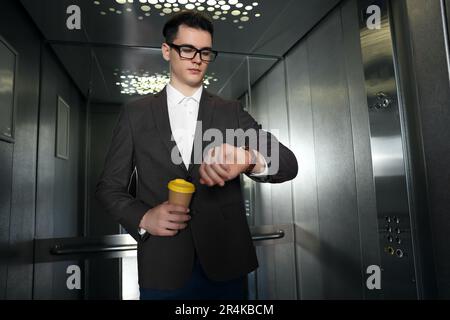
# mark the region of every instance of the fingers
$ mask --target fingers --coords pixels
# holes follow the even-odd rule
[[[209,178],[213,183],[213,185],[218,184],[221,186],[225,185],[224,184],[224,179],[223,179],[218,175],[213,166],[215,165],[213,164],[211,165],[206,165],[205,167],[205,171]]]
[[[172,222],[181,223],[187,222],[191,220],[191,216],[186,214],[176,214],[170,213],[169,215],[165,217],[165,220],[168,221]]]
[[[222,146],[213,148],[210,149],[205,157],[204,161],[201,165],[199,169],[200,179],[200,184],[206,184],[210,187],[216,185],[224,186],[225,182],[231,179],[230,174],[231,169],[230,164],[234,164],[235,147],[229,145],[223,144]]]
[[[176,230],[171,230],[165,229],[161,229],[157,235],[160,236],[174,236],[180,231]]]
[[[183,229],[187,227],[187,224],[185,223],[177,223],[169,221],[165,221],[162,223],[162,227],[166,229],[173,230],[179,230]]]
[[[200,183],[204,183],[210,186],[214,185],[213,181],[212,180],[208,175],[205,168],[206,166],[206,164],[202,163],[199,169],[200,178]]]
[[[191,210],[190,209],[182,206],[166,203],[165,208],[168,213],[172,212],[187,213]]]
[[[153,213],[149,218],[148,224],[146,229],[152,234],[158,236],[173,236],[177,234],[181,230],[187,228],[187,223],[191,218],[191,216],[187,214],[190,210],[190,209],[183,206],[176,205],[167,203],[169,202],[165,200]]]
[[[209,186],[213,186],[217,184],[224,187],[225,182],[230,179],[229,174],[230,167],[228,165],[215,163],[211,164],[207,164],[203,163],[199,168],[200,178],[200,183],[205,183]]]
[[[187,228],[187,223],[191,218],[189,215],[183,214],[182,215],[178,214],[173,214],[169,213],[163,216],[162,220],[159,221],[156,235],[161,236],[173,236],[177,234],[181,230]]]
[[[199,170],[200,175],[201,179],[201,183],[203,182],[207,184],[207,185],[211,187],[221,182],[220,180],[211,168],[210,165],[204,164],[202,164]]]
[[[225,181],[226,181],[229,179],[228,172],[229,167],[225,165],[219,164],[212,164],[211,166],[212,168],[219,177]]]

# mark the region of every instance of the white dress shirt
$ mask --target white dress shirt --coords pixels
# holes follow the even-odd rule
[[[199,105],[203,89],[201,85],[191,97],[184,96],[181,92],[174,88],[171,84],[167,84],[167,102],[169,118],[173,137],[182,157],[184,164],[187,170],[189,167],[193,144],[197,121],[197,117],[199,109]]]

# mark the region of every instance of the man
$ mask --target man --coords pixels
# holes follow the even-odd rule
[[[297,173],[297,162],[293,153],[268,133],[266,140],[258,138],[258,142],[265,141],[264,148],[250,148],[248,144],[223,143],[213,148],[205,148],[204,140],[199,143],[206,156],[200,161],[194,161],[193,145],[200,140],[206,130],[214,128],[222,132],[231,129],[262,131],[254,119],[235,101],[227,101],[204,90],[202,84],[208,65],[213,62],[217,54],[212,48],[213,28],[211,21],[200,13],[185,11],[175,15],[165,24],[163,32],[166,41],[162,45],[163,58],[170,63],[170,83],[158,94],[148,96],[124,106],[121,110],[106,159],[105,166],[96,190],[96,198],[138,242],[138,268],[141,299],[243,299],[245,275],[259,266],[246,219],[240,183],[240,174],[246,174],[255,181],[277,183],[293,179]],[[189,208],[168,204],[167,182],[177,178],[183,178],[192,182],[196,189]],[[136,197],[131,196],[128,190],[131,174],[136,169],[138,178]],[[278,151],[277,157],[278,168],[272,169],[274,161],[269,158],[270,147],[275,144]],[[183,163],[175,163],[173,154],[181,156]]]

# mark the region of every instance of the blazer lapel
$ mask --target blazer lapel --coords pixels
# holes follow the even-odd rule
[[[203,89],[199,107],[196,127],[189,168],[188,171],[188,177],[192,178],[193,174],[199,172],[193,168],[199,168],[201,163],[195,163],[196,161],[199,162],[203,159],[196,156],[196,153],[200,153],[202,156],[203,151],[206,146],[208,142],[203,141],[204,132],[209,128],[210,128],[215,109],[215,101],[212,94],[207,91]],[[197,150],[199,145],[201,146],[201,150]]]
[[[157,99],[156,100],[154,106],[152,107],[153,113],[154,118],[162,140],[166,147],[166,151],[171,155],[172,151],[177,153],[181,159],[181,155],[177,146],[175,140],[172,139],[172,134],[169,117],[168,111],[167,98],[166,87],[163,90],[153,96]],[[186,169],[183,162],[177,166],[184,175],[187,171]]]
[[[200,152],[195,150],[195,145],[201,145],[202,147],[201,153],[206,145],[202,139],[204,131],[210,127],[215,107],[215,102],[212,94],[203,89],[200,101],[197,119],[197,123],[191,157],[191,162],[187,170],[183,162],[180,164],[176,165],[181,171],[186,178],[191,179],[193,174],[195,173],[194,168],[199,166],[199,164],[194,164],[194,152]],[[154,117],[160,136],[163,141],[169,155],[173,152],[177,152],[181,159],[181,155],[175,141],[172,138],[172,131],[171,129],[168,111],[166,87],[161,91],[153,96],[156,98],[155,103],[152,108]],[[202,123],[200,131],[199,120]]]

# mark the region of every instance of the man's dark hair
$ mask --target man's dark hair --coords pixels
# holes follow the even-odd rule
[[[200,29],[206,31],[210,33],[212,38],[214,34],[214,28],[212,22],[208,16],[200,12],[192,11],[181,11],[172,16],[165,24],[163,30],[163,35],[165,39],[166,43],[172,43],[175,38],[176,38],[178,31],[180,25],[185,25],[192,28]]]

